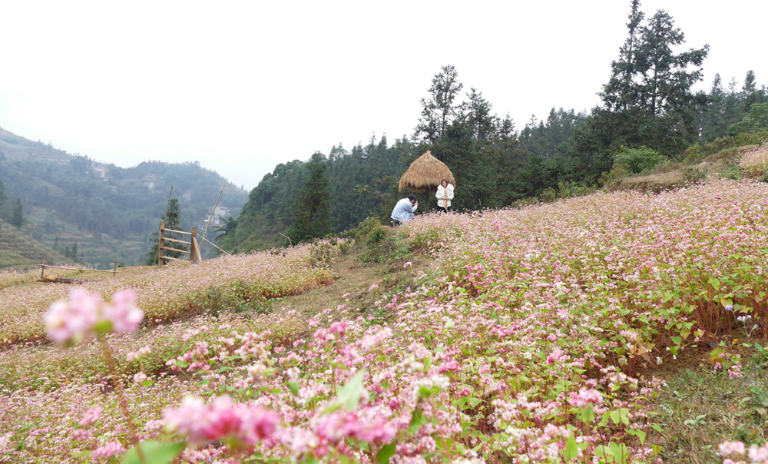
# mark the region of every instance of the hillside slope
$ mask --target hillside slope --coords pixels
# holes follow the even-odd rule
[[[127,169],[99,162],[86,156],[73,155],[47,144],[31,141],[0,128],[0,178],[10,199],[20,198],[24,209],[26,223],[34,225],[28,230],[34,238],[52,247],[56,241],[62,248],[76,245],[86,264],[101,267],[110,265],[115,259],[128,265],[142,263],[149,246],[147,241],[163,216],[171,185],[174,197],[179,198],[186,231],[193,226],[200,227],[204,225],[223,185],[225,189],[219,205],[236,215],[245,203],[247,193],[213,171],[203,168],[196,162],[177,164],[149,161]]]
[[[50,263],[72,263],[66,258],[61,254],[33,239],[12,226],[0,221],[0,269],[17,269],[33,267],[44,259]]]

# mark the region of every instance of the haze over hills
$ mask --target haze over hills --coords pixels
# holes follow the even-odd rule
[[[39,141],[34,142],[0,128],[0,179],[10,200],[21,199],[24,215],[23,230],[27,235],[60,252],[72,253],[73,247],[77,249],[77,262],[104,268],[110,266],[115,259],[125,265],[143,264],[149,246],[148,239],[155,230],[164,213],[170,189],[173,185],[173,197],[179,199],[185,231],[196,225],[202,232],[221,189],[225,187],[217,212],[237,215],[246,201],[247,192],[196,162],[177,164],[154,161],[143,162],[134,167],[123,168],[76,154],[71,154]],[[207,236],[213,238],[213,230]]]

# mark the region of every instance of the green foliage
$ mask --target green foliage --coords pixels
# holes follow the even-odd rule
[[[288,233],[292,243],[296,244],[309,241],[314,238],[325,236],[330,231],[329,215],[330,211],[330,194],[329,183],[326,173],[327,167],[324,156],[316,152],[306,167],[308,174],[307,178],[304,182],[301,192],[291,206],[291,211],[294,219],[294,223]]]
[[[644,146],[637,148],[629,148],[622,146],[618,152],[614,156],[614,162],[626,166],[630,173],[639,173],[647,170],[651,170],[667,159],[654,150]]]
[[[406,238],[403,234],[391,233],[391,235],[376,217],[369,217],[359,225],[355,232],[355,238],[357,242],[363,245],[364,249],[360,256],[360,260],[366,263],[388,263],[406,256],[410,253],[410,246]]]
[[[168,204],[167,216],[158,225],[157,231],[153,233],[152,237],[150,240],[151,245],[147,254],[146,265],[151,265],[158,264],[158,254],[159,232],[160,225],[164,222],[166,229],[183,230],[183,222],[178,198],[171,198]],[[179,250],[190,250],[187,245],[167,241],[166,245]],[[164,250],[163,253],[166,256],[179,259],[187,255],[174,251]],[[180,234],[165,232],[165,237],[178,240],[184,239]],[[161,264],[168,264],[164,260]]]
[[[709,156],[728,149],[750,145],[758,145],[768,140],[768,130],[762,130],[754,132],[742,132],[735,136],[724,136],[707,143],[692,145],[684,152],[684,161],[690,163],[700,161]]]
[[[24,224],[24,218],[22,206],[20,199],[17,199],[12,208],[12,211],[8,222],[17,228],[21,228]]]
[[[748,113],[738,122],[730,126],[728,132],[732,135],[737,135],[746,132],[755,132],[768,130],[768,103],[754,103],[751,107]]]
[[[48,227],[41,228],[42,238],[46,244],[52,244],[57,234],[63,245],[70,245],[77,240],[88,264],[104,267],[115,259],[123,260],[127,265],[143,264],[147,238],[156,230],[157,223],[164,213],[171,184],[178,198],[185,222],[182,229],[186,230],[207,220],[223,184],[227,184],[219,205],[227,207],[236,215],[247,199],[247,192],[233,185],[214,172],[192,162],[179,164],[149,161],[130,168],[123,168],[109,164],[99,163],[89,157],[72,155],[44,144],[3,132],[0,142],[0,151],[5,152],[5,160],[0,161],[0,178],[9,197],[21,199],[26,223],[39,223],[49,216]],[[105,168],[104,179],[93,167]],[[210,230],[207,238],[213,238]]]

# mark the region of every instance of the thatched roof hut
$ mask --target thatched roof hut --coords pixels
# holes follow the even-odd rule
[[[399,182],[399,192],[405,188],[416,191],[427,191],[436,192],[438,186],[444,178],[456,187],[456,182],[454,177],[449,168],[442,162],[433,156],[429,150],[426,153],[412,162],[408,170],[404,173]]]

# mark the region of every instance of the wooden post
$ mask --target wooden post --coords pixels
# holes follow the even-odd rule
[[[195,246],[195,253],[197,260],[198,263],[202,263],[202,258],[200,250],[200,245],[196,238],[193,239]]]
[[[161,222],[157,245],[158,247],[158,259],[157,263],[160,265],[164,264],[163,260],[164,234],[164,230],[165,222]]]
[[[114,262],[113,277],[117,276],[116,275],[117,261],[115,258]]]
[[[194,264],[196,255],[195,251],[195,249],[197,245],[196,237],[197,229],[198,228],[194,227],[191,230],[190,251],[190,260],[192,264]]]
[[[44,275],[45,268],[45,264],[46,260],[44,258],[42,261],[41,276],[41,280],[43,279]]]

